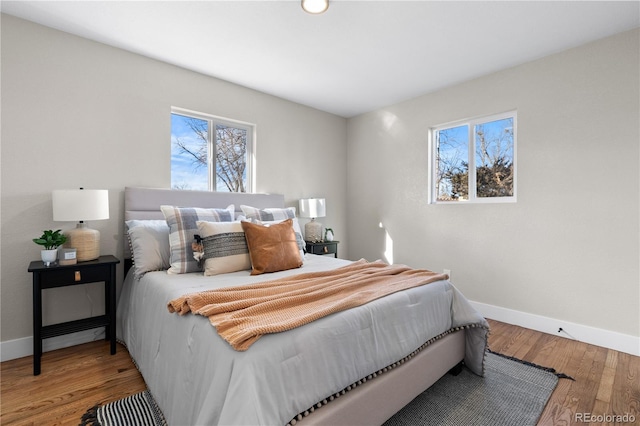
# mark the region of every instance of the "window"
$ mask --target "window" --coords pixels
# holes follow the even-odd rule
[[[433,148],[432,203],[477,202],[516,202],[516,112],[502,114],[471,120],[463,121],[437,127],[432,129],[431,138]]]
[[[171,116],[171,188],[176,189],[205,190],[229,192],[252,192],[252,166],[254,125],[223,119],[205,114],[173,108]]]

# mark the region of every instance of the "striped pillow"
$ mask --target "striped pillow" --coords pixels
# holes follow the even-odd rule
[[[197,221],[198,230],[203,242],[204,252],[204,275],[209,276],[251,269],[251,264],[249,252],[244,231],[240,222],[215,222]]]
[[[170,229],[169,237],[170,253],[170,267],[167,273],[174,274],[178,274],[202,271],[193,255],[192,243],[194,239],[194,235],[198,233],[197,221],[221,222],[233,222],[235,206],[230,204],[226,209],[214,209],[179,207],[163,205],[161,209],[164,216]]]
[[[271,208],[261,209],[244,205],[240,205],[241,209],[248,220],[271,221],[282,221],[291,218],[291,219],[295,218],[296,211],[295,207],[281,208]]]

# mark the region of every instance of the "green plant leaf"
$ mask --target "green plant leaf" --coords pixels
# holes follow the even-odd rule
[[[65,243],[67,239],[65,235],[61,233],[61,228],[55,231],[51,230],[45,230],[41,236],[32,240],[36,244],[44,246],[44,248],[48,250],[55,249]]]

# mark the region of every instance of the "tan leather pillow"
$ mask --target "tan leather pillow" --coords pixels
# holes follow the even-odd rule
[[[296,240],[292,218],[282,222],[268,226],[242,221],[241,223],[244,230],[251,261],[252,269],[251,275],[256,275],[269,272],[274,272],[296,268],[302,266],[302,261]]]

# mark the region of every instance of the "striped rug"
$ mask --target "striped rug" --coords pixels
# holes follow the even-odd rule
[[[87,411],[83,416],[80,426],[168,426],[162,414],[155,401],[148,390],[142,392],[102,406],[96,406]]]

